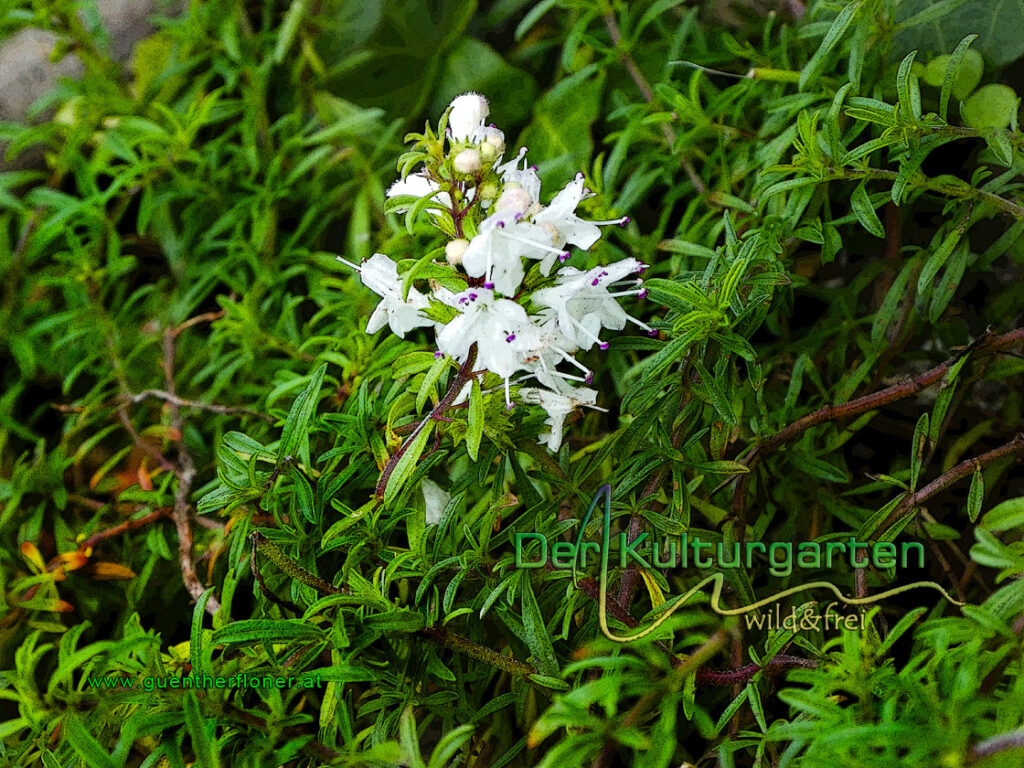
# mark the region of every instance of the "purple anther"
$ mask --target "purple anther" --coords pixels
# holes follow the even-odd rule
[[[638,298],[642,299],[646,298],[648,294],[648,290],[645,288],[640,290],[638,294]]]
[[[504,407],[508,411],[512,411],[515,407],[515,403],[511,402]]]
[[[602,271],[600,274],[600,276],[607,276],[609,273],[606,271]]]
[[[596,286],[599,285],[599,278],[594,278],[592,281],[592,286]]]
[[[469,300],[474,301],[479,297],[476,293],[470,293],[469,296]]]
[[[486,289],[491,290],[494,288],[494,284],[490,282],[485,282],[482,286]]]
[[[529,170],[536,171],[538,170],[538,166],[536,165],[531,165],[530,167],[529,165]]]
[[[658,331],[653,329],[649,331],[648,330],[647,335],[651,337],[655,337],[658,336]]]
[[[588,385],[593,383],[593,372],[588,372],[584,380],[584,383],[588,384]]]
[[[637,270],[637,274],[644,274],[645,270],[646,272],[646,267],[642,267]]]
[[[599,348],[603,351],[605,351],[609,349],[610,344],[607,342],[601,342],[599,346]]]
[[[631,222],[631,218],[629,216],[625,216],[620,220],[619,225],[620,227],[624,227],[630,223]]]
[[[564,262],[570,259],[572,255],[568,252],[564,252],[558,255],[558,257],[560,262]]]
[[[506,227],[505,226],[505,222],[503,221],[498,221],[497,223],[497,227],[502,228]]]
[[[521,221],[524,216],[524,214],[517,212],[514,216],[514,221],[517,222]]]
[[[459,304],[463,304],[467,302],[467,298],[465,297],[461,297],[459,300]]]
[[[510,334],[506,337],[506,342],[510,342],[514,341],[516,337],[514,333]]]
[[[444,353],[440,351],[435,351],[434,354],[435,359],[439,359],[444,357]]]

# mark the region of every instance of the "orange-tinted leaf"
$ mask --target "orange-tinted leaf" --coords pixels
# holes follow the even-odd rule
[[[46,565],[37,547],[31,541],[26,541],[21,544],[20,550],[22,554],[37,573],[43,573],[46,569]]]
[[[138,467],[136,475],[140,488],[146,491],[150,491],[155,490],[152,481],[151,483],[150,474],[147,472],[144,463]]]
[[[62,553],[50,563],[52,567],[59,563],[64,563],[63,569],[66,571],[79,569],[88,562],[88,553],[80,550],[76,550],[70,552]]]
[[[120,564],[111,562],[94,562],[90,574],[92,578],[99,580],[111,580],[130,579],[134,578],[136,574],[129,568]]]
[[[169,425],[161,425],[157,424],[146,428],[140,433],[144,436],[149,437],[155,437],[175,441],[180,441],[181,437],[180,431],[174,427]]]

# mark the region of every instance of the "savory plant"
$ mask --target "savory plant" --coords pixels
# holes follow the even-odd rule
[[[41,27],[86,68],[37,105],[31,122],[0,124],[8,158],[38,165],[0,173],[0,342],[5,353],[0,400],[0,762],[14,766],[289,766],[801,766],[1018,766],[1021,757],[1024,489],[1021,479],[1024,318],[1018,8],[1012,3],[867,0],[850,3],[512,2],[194,3],[140,45],[128,69],[118,68],[91,2],[16,3],[0,9],[0,34]],[[647,546],[686,537],[723,551],[763,551],[767,556],[705,565],[647,558]],[[870,548],[871,560],[800,561],[800,543],[820,552],[849,540]],[[617,544],[605,570],[574,548],[606,537]],[[924,566],[888,563],[886,545],[921,547]],[[806,584],[827,580],[863,611]],[[933,581],[961,606],[909,584]],[[762,613],[724,616],[776,596]]]

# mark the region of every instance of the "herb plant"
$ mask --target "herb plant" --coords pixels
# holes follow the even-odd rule
[[[1024,547],[1024,386],[1024,209],[1019,101],[1019,4],[966,0],[683,4],[674,0],[308,2],[195,2],[138,45],[131,66],[120,72],[90,3],[13,1],[0,10],[0,35],[42,26],[86,69],[45,97],[27,122],[0,124],[8,160],[41,153],[42,167],[0,172],[0,334],[5,361],[0,406],[0,762],[17,767],[556,766],[1018,766],[1024,754]],[[685,534],[713,545],[856,542],[922,545],[923,568],[853,560],[780,571],[767,558],[726,566],[647,567],[636,558],[562,568],[554,552],[601,538],[605,498],[609,533],[628,547]],[[845,621],[766,626],[740,610],[773,598],[781,616],[837,616]],[[666,609],[713,573],[723,612],[703,588],[667,619]],[[830,581],[848,604],[817,587]]]

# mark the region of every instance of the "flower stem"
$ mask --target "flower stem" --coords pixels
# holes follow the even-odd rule
[[[475,342],[470,348],[466,358],[444,396],[430,413],[409,435],[403,443],[390,458],[383,470],[375,490],[375,498],[379,501],[383,501],[389,480],[399,461],[420,432],[432,420],[439,420],[450,407],[466,384],[479,372],[473,372],[473,366],[476,360],[477,350]]]

